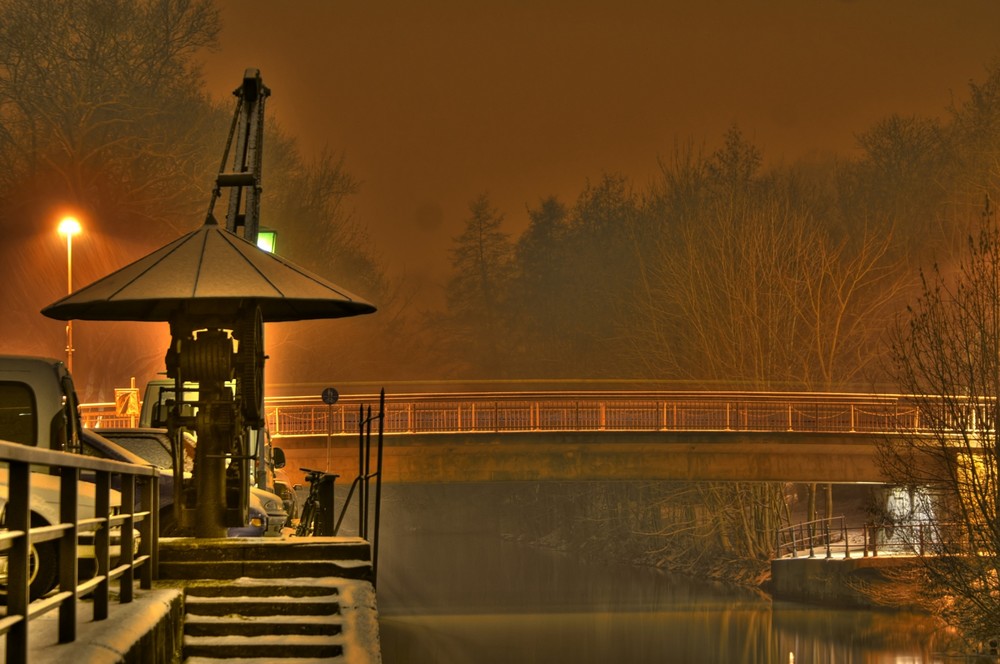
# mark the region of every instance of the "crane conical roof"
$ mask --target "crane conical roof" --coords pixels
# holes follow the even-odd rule
[[[201,310],[229,311],[251,302],[258,304],[265,322],[276,322],[346,317],[375,312],[376,308],[365,300],[286,260],[262,250],[252,243],[222,228],[210,215],[204,225],[142,258],[45,307],[42,314],[60,320],[169,321],[194,303]]]

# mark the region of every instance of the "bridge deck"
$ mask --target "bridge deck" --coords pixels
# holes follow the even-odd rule
[[[921,432],[922,413],[899,395],[730,392],[509,392],[387,395],[383,421],[373,423],[373,434],[381,425],[385,433],[385,482],[442,481],[446,482],[553,479],[632,479],[827,482],[885,482],[877,466],[876,447],[880,441]],[[286,397],[266,400],[266,418],[273,438],[290,456],[289,467],[326,467],[328,442],[338,468],[358,468],[345,440],[358,438],[359,425],[378,405],[378,395],[343,396],[337,404],[325,405],[316,397]],[[83,406],[85,420],[94,426],[114,426],[112,403]]]

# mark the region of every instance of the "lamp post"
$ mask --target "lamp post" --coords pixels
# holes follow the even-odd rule
[[[60,221],[58,228],[59,233],[66,236],[67,246],[67,294],[72,293],[72,237],[81,232],[81,226],[79,222],[75,217],[67,216]],[[73,352],[72,331],[73,320],[68,320],[66,326],[66,345],[67,369],[72,375],[72,356]]]

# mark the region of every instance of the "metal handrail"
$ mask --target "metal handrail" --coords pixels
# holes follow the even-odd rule
[[[930,523],[917,521],[900,523],[868,524],[860,526],[848,526],[844,515],[801,522],[778,530],[774,558],[812,558],[822,555],[826,558],[841,557],[847,559],[859,554],[863,557],[877,557],[881,554],[926,556],[935,550],[935,537],[941,525],[934,526]]]
[[[23,664],[28,661],[29,621],[58,608],[58,642],[65,643],[76,640],[77,596],[92,592],[94,621],[107,619],[110,600],[110,581],[119,579],[119,603],[131,603],[137,569],[141,588],[150,589],[157,572],[158,556],[158,473],[155,468],[37,448],[0,441],[0,462],[8,466],[8,493],[5,507],[6,531],[0,533],[0,548],[8,558],[7,615],[0,623],[0,635],[6,635],[6,663]],[[60,523],[41,528],[30,526],[32,469],[41,466],[58,472],[60,479]],[[59,539],[59,589],[48,596],[29,602],[29,566],[31,544],[52,539]],[[86,529],[95,530],[95,552],[97,571],[95,578],[80,582],[77,575],[78,533]],[[95,477],[95,516],[81,520],[77,512],[81,470],[92,471]],[[117,525],[121,528],[119,565],[110,568],[111,528]],[[121,479],[121,515],[112,515],[111,494],[112,475]],[[134,555],[133,527],[139,531],[138,555]],[[137,489],[139,493],[139,510],[135,507]]]
[[[379,396],[379,411],[373,414],[371,406],[362,404],[359,408],[358,449],[358,474],[353,480],[341,507],[339,516],[335,513],[333,483],[340,475],[304,468],[299,469],[306,473],[306,479],[310,486],[309,493],[297,530],[296,535],[338,536],[345,517],[357,492],[358,519],[357,523],[358,537],[369,542],[371,546],[372,574],[372,587],[377,584],[383,454],[384,445],[382,428],[385,399],[384,390]],[[374,469],[372,459],[372,425],[377,423],[378,427],[376,434]],[[371,524],[372,509],[370,483],[374,479],[376,484],[374,498],[374,524]],[[328,492],[321,487],[327,480],[331,480]]]

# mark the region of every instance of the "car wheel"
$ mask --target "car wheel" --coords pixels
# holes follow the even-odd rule
[[[32,545],[30,550],[29,567],[29,600],[32,601],[43,596],[56,586],[59,566],[58,543],[53,540]],[[7,599],[8,561],[5,556],[3,563],[3,578],[0,582],[0,604],[6,605]],[[38,527],[41,523],[33,523],[33,527]]]
[[[34,600],[44,595],[56,586],[58,579],[59,560],[58,549],[58,543],[53,540],[32,545],[29,566],[29,577],[30,581],[29,592],[29,599]]]

